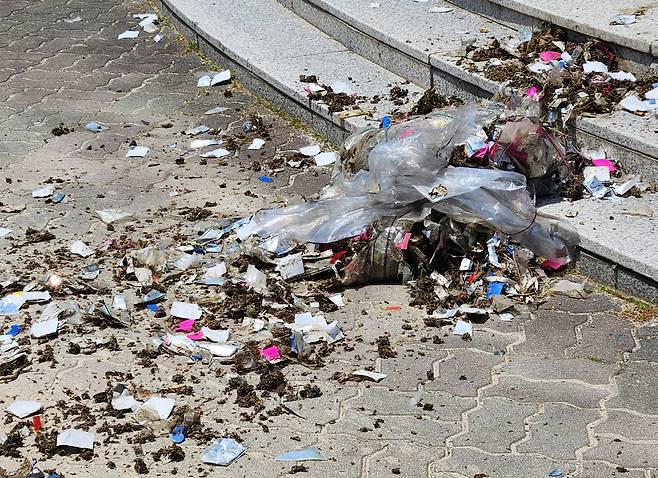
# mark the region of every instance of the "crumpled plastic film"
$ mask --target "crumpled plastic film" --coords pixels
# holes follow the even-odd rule
[[[319,200],[278,209],[262,210],[256,214],[247,228],[249,233],[265,237],[282,236],[302,242],[329,243],[355,236],[367,226],[385,217],[400,217],[412,211],[430,207],[460,222],[481,224],[510,236],[541,257],[568,260],[569,249],[553,227],[545,227],[526,188],[526,178],[518,173],[498,170],[455,167],[448,166],[448,161],[454,148],[480,132],[496,116],[492,110],[473,105],[437,112],[368,134],[360,133],[360,137],[369,143],[367,148],[359,146],[359,136],[345,142],[354,153],[354,165],[363,160],[359,156],[368,153],[368,170],[361,170],[350,176],[348,171],[338,169],[333,181],[323,192]]]

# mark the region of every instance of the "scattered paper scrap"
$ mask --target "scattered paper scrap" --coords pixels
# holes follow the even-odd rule
[[[227,466],[242,456],[245,452],[245,448],[232,438],[224,438],[220,439],[217,439],[202,453],[202,462],[216,465]]]
[[[118,35],[118,40],[125,39],[134,39],[138,37],[139,35],[139,30],[128,30]]]
[[[317,156],[321,151],[321,149],[319,145],[308,145],[310,146],[303,147],[299,149],[299,151],[302,155],[306,156],[311,157]]]
[[[337,154],[333,152],[324,152],[318,154],[314,157],[315,161],[318,166],[324,166],[329,165],[335,163],[338,158]]]
[[[309,461],[325,461],[326,459],[320,452],[317,447],[309,447],[295,450],[278,455],[274,460],[286,462]]]
[[[361,369],[352,372],[352,375],[357,377],[364,378],[368,379],[375,382],[379,382],[388,376],[382,373],[373,372]]]
[[[128,151],[126,155],[126,157],[144,157],[148,154],[149,150],[149,148],[144,146],[131,146]]]
[[[185,319],[196,320],[200,319],[202,315],[202,311],[200,307],[196,304],[187,303],[183,302],[174,302],[171,307],[171,312],[170,312],[172,316]]]
[[[81,241],[76,241],[70,245],[70,253],[84,257],[88,257],[94,254],[94,250]]]
[[[473,336],[473,330],[472,325],[470,322],[462,320],[457,320],[453,333],[455,335],[463,336],[466,334]]]
[[[22,419],[31,415],[41,410],[42,406],[40,402],[36,401],[16,401],[9,405],[6,409],[6,411],[19,418]]]
[[[266,142],[264,140],[256,137],[248,147],[249,150],[260,150]]]
[[[173,409],[175,404],[175,400],[170,398],[162,397],[151,397],[140,406],[139,408],[147,411],[158,417],[162,420],[167,420]]]
[[[57,446],[68,446],[83,449],[94,449],[94,444],[95,434],[72,428],[71,428],[58,434],[57,439]]]

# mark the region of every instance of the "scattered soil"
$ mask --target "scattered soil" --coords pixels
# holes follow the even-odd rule
[[[296,464],[290,469],[289,474],[293,474],[300,473],[308,472],[308,468],[304,465],[302,464]]]
[[[25,233],[26,239],[26,243],[30,244],[49,241],[55,239],[55,235],[49,231],[45,230],[41,231],[28,227]]]
[[[305,83],[313,83],[317,84],[318,80],[318,79],[316,75],[300,75],[299,80],[300,82]]]
[[[143,459],[139,458],[137,458],[136,460],[135,458],[134,468],[135,472],[139,474],[148,474],[149,472],[148,468],[146,464]]]
[[[165,459],[169,460],[171,462],[182,462],[185,458],[185,453],[181,447],[174,443],[173,443],[168,447],[164,447],[152,453],[152,457],[154,461],[159,462]]]
[[[299,397],[303,399],[308,399],[317,398],[322,396],[322,392],[317,385],[307,384],[298,392]]]
[[[438,93],[433,87],[427,90],[413,107],[410,112],[411,115],[424,115],[429,113],[436,109],[444,108],[448,106],[454,106],[463,105],[463,100],[454,96],[445,96]]]
[[[60,136],[68,134],[74,131],[74,129],[66,126],[62,123],[60,123],[59,126],[54,127],[51,131],[51,133],[55,136]]]
[[[385,359],[389,358],[393,358],[397,356],[397,354],[391,346],[389,336],[383,335],[378,338],[376,342],[379,357]]]

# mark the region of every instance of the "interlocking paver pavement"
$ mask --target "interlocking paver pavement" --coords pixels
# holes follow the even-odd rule
[[[244,417],[245,410],[234,404],[236,391],[224,396],[227,375],[192,367],[181,357],[159,355],[146,365],[137,351],[150,340],[149,323],[139,321],[131,331],[101,330],[86,325],[50,341],[56,362],[36,360],[46,343],[30,343],[33,365],[10,384],[2,384],[1,406],[17,398],[42,400],[45,430],[59,429],[73,422],[57,413],[59,400],[75,399],[94,410],[93,394],[106,390],[109,377],[131,372],[130,386],[146,392],[173,386],[172,375],[182,372],[196,377],[191,393],[171,392],[177,403],[200,407],[209,434],[237,433],[248,450],[245,456],[225,470],[199,464],[204,444],[191,439],[184,442],[185,457],[179,462],[155,461],[151,454],[170,442],[164,432],[142,444],[128,443],[137,432],[108,431],[106,420],[91,425],[97,432],[97,446],[90,461],[71,455],[44,456],[35,448],[33,435],[26,436],[19,456],[38,459],[42,466],[67,476],[136,476],[135,459],[142,458],[153,476],[287,476],[291,466],[273,461],[276,454],[306,445],[317,445],[332,461],[308,464],[305,476],[344,477],[426,476],[435,478],[508,477],[542,477],[558,467],[566,476],[647,478],[658,476],[658,327],[635,326],[621,315],[622,303],[602,293],[585,300],[554,298],[535,311],[519,310],[514,322],[476,324],[472,342],[453,336],[449,328],[427,328],[422,310],[411,308],[403,285],[378,285],[345,291],[346,307],[330,315],[340,322],[347,338],[325,360],[325,366],[314,370],[297,365],[285,367],[291,385],[317,384],[323,395],[292,403],[293,414]],[[51,230],[58,239],[51,243],[18,247],[10,239],[0,239],[3,254],[2,279],[15,273],[35,276],[47,273],[50,267],[78,267],[78,262],[62,259],[59,249],[75,238],[100,243],[108,237],[156,240],[175,230],[188,235],[221,216],[246,214],[276,199],[311,195],[328,180],[328,170],[281,171],[272,186],[258,182],[251,162],[308,144],[310,138],[258,104],[254,98],[236,86],[199,90],[195,79],[208,68],[165,27],[161,44],[142,32],[137,40],[116,40],[117,35],[135,24],[132,14],[150,10],[149,4],[118,0],[0,0],[0,203],[0,224],[13,228],[18,239],[28,227]],[[260,153],[242,150],[228,162],[204,161],[183,155],[184,130],[202,122],[219,129],[239,128],[250,113],[262,114],[272,126],[268,143]],[[117,336],[119,350],[100,349],[90,355],[70,355],[68,342],[75,337]],[[138,215],[135,226],[107,228],[94,219],[94,209],[125,208]],[[369,367],[389,375],[382,383],[341,383],[333,378],[334,373]],[[32,199],[30,192],[50,180],[71,197],[68,203],[56,205]],[[181,217],[182,208],[207,204],[213,215],[205,222],[189,223]],[[152,148],[148,158],[129,160],[123,155],[132,140]],[[387,333],[397,357],[379,358],[375,341]],[[84,131],[84,123],[94,120],[106,123],[111,129],[99,135]],[[3,448],[0,466],[14,471],[22,462]],[[203,111],[220,104],[232,108],[225,114],[204,118]],[[75,131],[57,138],[50,131],[61,123]],[[11,419],[0,425],[0,437],[17,422]],[[386,304],[401,304],[401,311],[384,311]],[[28,315],[35,316],[39,307],[28,307]],[[63,22],[78,15],[81,22]]]

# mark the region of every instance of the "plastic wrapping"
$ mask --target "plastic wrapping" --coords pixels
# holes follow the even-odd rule
[[[475,106],[466,106],[421,117],[378,131],[362,132],[346,141],[346,151],[352,151],[352,165],[357,166],[367,152],[368,170],[361,169],[351,177],[345,169],[337,169],[333,182],[323,192],[319,200],[283,208],[259,211],[247,227],[249,232],[264,237],[284,236],[301,242],[330,243],[357,235],[366,227],[385,217],[395,218],[413,212],[421,216],[433,209],[461,222],[481,224],[511,237],[541,257],[563,259],[569,256],[568,248],[553,228],[544,225],[526,188],[526,177],[515,172],[447,166],[454,148],[482,131],[483,126],[494,119],[495,113],[491,110]]]

